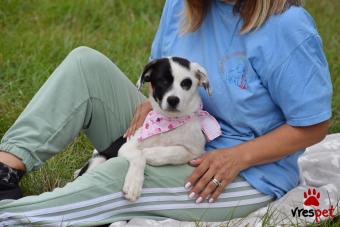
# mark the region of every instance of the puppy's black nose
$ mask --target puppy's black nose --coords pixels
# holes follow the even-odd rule
[[[167,101],[170,107],[175,108],[178,104],[180,100],[178,97],[174,96],[169,96],[167,99]]]

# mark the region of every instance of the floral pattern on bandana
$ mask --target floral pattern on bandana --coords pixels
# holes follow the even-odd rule
[[[200,121],[202,130],[208,141],[214,140],[216,138],[221,135],[221,130],[220,126],[215,118],[205,111],[200,107],[194,114],[182,117],[168,117],[161,114],[155,111],[150,111],[147,116],[141,128],[138,135],[137,134],[138,141],[144,140],[152,136],[172,130],[183,125],[193,119],[194,115],[198,116]]]

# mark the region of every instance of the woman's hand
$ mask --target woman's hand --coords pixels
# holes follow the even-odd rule
[[[147,115],[152,109],[152,107],[149,101],[148,100],[139,104],[136,109],[134,116],[131,122],[130,121],[130,125],[123,136],[124,138],[128,138],[133,135],[138,128],[141,127]]]
[[[241,170],[257,165],[276,161],[288,155],[321,141],[327,133],[329,122],[328,120],[315,125],[303,127],[296,127],[285,124],[264,135],[243,143],[232,148],[226,149],[219,149],[208,153],[190,162],[190,164],[197,167],[187,179],[185,188],[190,189],[189,198],[197,198],[196,202],[198,203],[209,197],[209,202],[215,201],[227,185],[238,175]],[[222,184],[217,187],[212,181],[215,177]]]
[[[193,166],[198,166],[193,172],[187,179],[187,182],[185,186],[187,189],[192,188],[189,192],[189,198],[197,198],[196,203],[199,203],[203,201],[207,198],[209,198],[209,203],[216,201],[216,200],[227,185],[238,175],[240,171],[246,168],[246,167],[237,151],[232,149],[220,149],[207,153],[189,162]],[[212,181],[215,177],[221,184],[217,187]]]

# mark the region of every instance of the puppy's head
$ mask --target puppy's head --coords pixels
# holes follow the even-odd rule
[[[196,111],[200,103],[200,99],[197,90],[197,86],[203,86],[210,95],[210,89],[206,70],[201,66],[199,64],[190,62],[186,59],[178,57],[171,57],[167,58],[163,58],[152,61],[145,66],[137,84],[139,88],[146,82],[151,82],[151,87],[149,97],[154,110],[168,116],[172,117],[176,116],[176,117],[188,115]]]

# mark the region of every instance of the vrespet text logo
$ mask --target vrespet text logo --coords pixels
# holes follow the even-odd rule
[[[321,196],[319,191],[318,193],[315,188],[313,189],[309,188],[308,191],[304,192],[303,196],[304,198],[304,203],[302,203],[306,206],[313,207],[310,209],[308,209],[296,207],[296,208],[291,210],[293,217],[313,217],[315,218],[315,222],[318,223],[321,217],[325,217],[334,218],[334,214],[333,213],[335,208],[331,205],[329,209],[319,209],[318,206],[320,205],[319,200]]]

